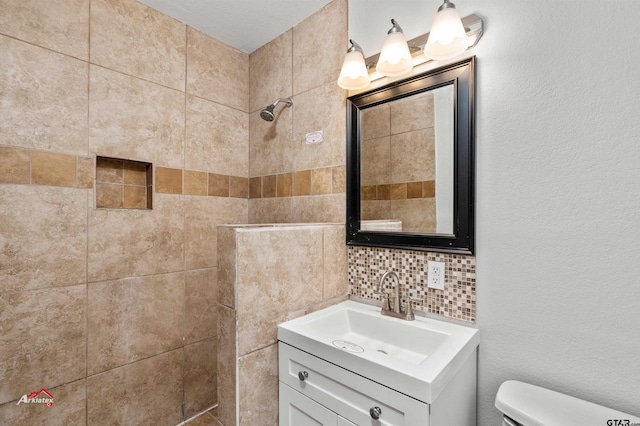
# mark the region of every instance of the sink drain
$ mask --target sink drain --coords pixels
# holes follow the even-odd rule
[[[381,349],[378,349],[377,352],[379,352],[383,354],[387,355],[389,354],[385,351]]]
[[[364,349],[360,346],[354,343],[342,340],[335,340],[331,343],[336,347],[349,352],[360,353],[364,352]]]

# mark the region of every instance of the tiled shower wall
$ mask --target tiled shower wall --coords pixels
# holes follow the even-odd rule
[[[249,202],[249,223],[290,223],[345,222],[345,187],[344,168],[346,160],[346,143],[345,92],[336,83],[348,44],[347,25],[347,0],[334,0],[313,15],[251,54],[249,59],[250,79],[250,175],[252,183],[252,196]],[[269,123],[260,118],[259,111],[277,98],[293,97],[293,107],[276,106],[276,119]],[[324,140],[318,144],[306,145],[305,134],[322,130]]]
[[[133,0],[1,0],[0,5],[0,259],[0,424],[176,424],[185,418],[216,403],[217,254],[216,226],[223,223],[246,223],[248,218],[249,136],[249,57]],[[95,209],[95,155],[153,163],[153,209]],[[22,395],[45,388],[54,395],[54,407],[15,403]]]

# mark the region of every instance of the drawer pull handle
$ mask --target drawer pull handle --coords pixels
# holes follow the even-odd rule
[[[308,372],[306,371],[301,371],[298,373],[298,377],[300,381],[305,381],[306,378],[308,378]]]
[[[369,412],[372,419],[377,420],[380,418],[382,411],[380,407],[374,406],[376,407],[371,408]]]

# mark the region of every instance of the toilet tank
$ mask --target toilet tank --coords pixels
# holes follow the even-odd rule
[[[522,382],[510,380],[501,384],[496,396],[495,406],[506,416],[524,426],[585,426],[589,425],[618,426],[632,425],[636,423],[640,426],[640,417],[634,416],[544,388]]]

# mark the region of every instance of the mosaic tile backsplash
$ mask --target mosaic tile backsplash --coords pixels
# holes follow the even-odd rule
[[[348,270],[349,294],[356,298],[377,301],[382,299],[373,291],[377,289],[380,277],[388,270],[396,271],[400,279],[401,291],[401,300],[404,307],[408,297],[421,300],[421,302],[414,302],[414,310],[438,315],[475,324],[476,312],[476,257],[444,253],[437,253],[379,248],[348,246]],[[445,290],[427,288],[427,261],[436,261],[445,262]]]

